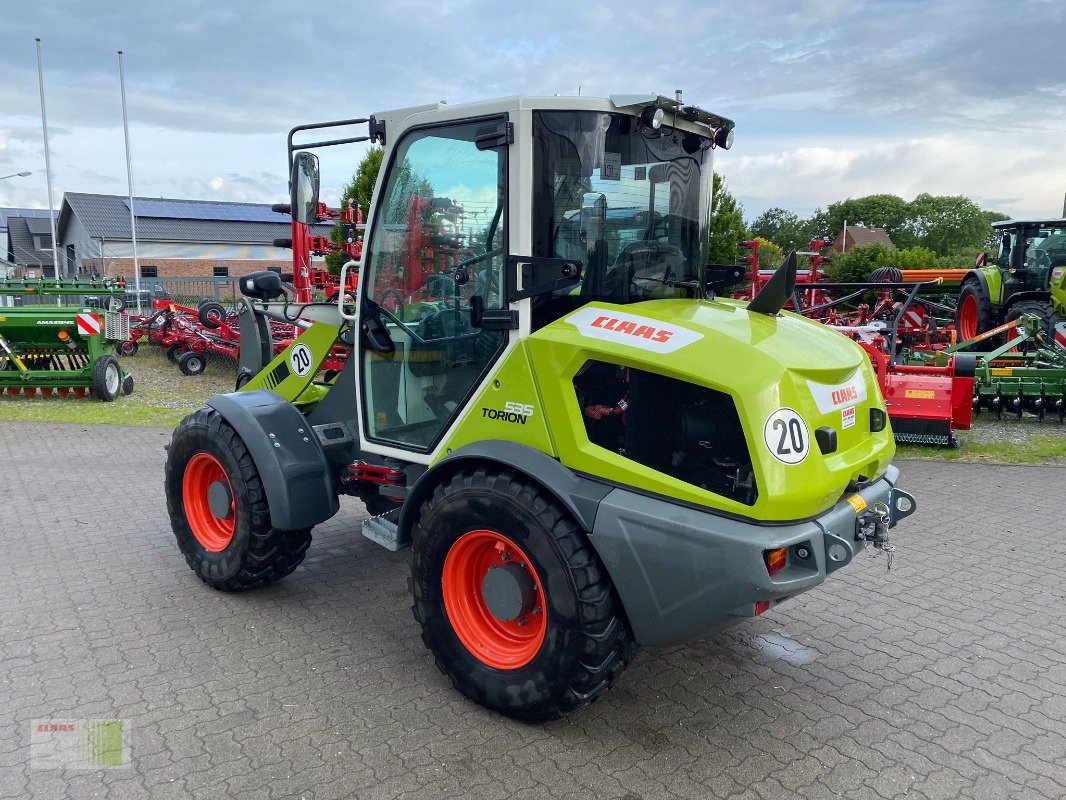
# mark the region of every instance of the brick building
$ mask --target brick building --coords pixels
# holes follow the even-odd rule
[[[841,252],[849,250],[857,246],[879,243],[883,245],[888,249],[896,249],[889,235],[884,229],[867,227],[860,225],[851,225],[845,227],[844,231],[836,237],[831,246],[833,252]]]
[[[262,204],[135,197],[138,260],[143,278],[235,276],[270,268],[291,269],[291,250],[273,246],[274,239],[290,237],[290,220],[287,215],[273,212],[268,205]],[[60,258],[68,275],[133,276],[133,249],[128,198],[123,196],[67,192],[64,197],[57,226]],[[315,226],[315,235],[329,235],[330,224]]]

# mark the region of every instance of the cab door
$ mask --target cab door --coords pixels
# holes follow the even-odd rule
[[[504,272],[508,242],[507,219],[507,118],[502,116],[412,129],[394,147],[372,227],[361,281],[364,288],[360,348],[364,434],[368,442],[415,452],[429,452],[439,443],[506,346],[507,332],[487,326],[484,314],[506,306]]]

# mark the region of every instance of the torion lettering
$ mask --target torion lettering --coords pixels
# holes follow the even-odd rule
[[[491,419],[509,423],[525,425],[528,419],[528,415],[494,409],[483,407],[483,418]]]

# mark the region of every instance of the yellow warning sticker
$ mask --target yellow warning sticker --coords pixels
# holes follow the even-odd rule
[[[910,399],[934,399],[936,395],[935,390],[925,390],[907,389],[905,392],[905,398]]]
[[[847,502],[853,507],[856,513],[860,513],[867,508],[867,503],[859,494],[855,494],[847,498]]]
[[[990,372],[992,376],[1009,377],[1013,375],[1013,369],[1009,368],[992,368]]]

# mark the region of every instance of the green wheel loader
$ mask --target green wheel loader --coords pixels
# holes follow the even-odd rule
[[[291,303],[276,273],[242,277],[240,391],[215,397],[179,425],[169,446],[165,483],[172,528],[189,565],[205,583],[224,592],[259,586],[291,573],[304,558],[314,526],[337,514],[342,493],[360,498],[372,516],[361,525],[363,535],[391,550],[412,547],[413,611],[437,665],[461,693],[505,715],[536,722],[572,713],[607,692],[631,659],[636,645],[664,646],[738,624],[822,583],[869,545],[889,550],[888,530],[915,509],[915,499],[897,487],[893,437],[869,359],[858,345],[826,327],[781,310],[796,282],[793,256],[751,303],[717,298],[705,263],[714,149],[732,144],[733,121],[675,99],[652,95],[521,98],[455,106],[436,104],[295,128],[288,138],[293,219],[308,223],[318,207],[318,162],[306,148],[370,138],[386,148],[359,264],[359,296],[328,305]],[[297,147],[294,135],[333,125],[367,125],[370,133]],[[304,332],[275,358],[269,337],[272,319],[301,325]],[[325,356],[340,347],[349,357],[340,373],[321,371]]]

